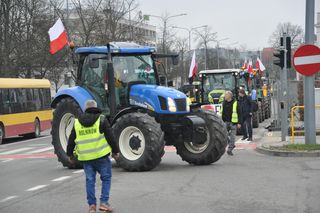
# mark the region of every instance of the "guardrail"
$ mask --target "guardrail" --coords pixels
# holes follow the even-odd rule
[[[304,109],[304,106],[295,106],[291,108],[291,132],[292,140],[292,144],[294,144],[294,132],[295,134],[294,125],[294,110],[300,108]],[[316,105],[315,108],[319,108],[320,110],[320,105]]]

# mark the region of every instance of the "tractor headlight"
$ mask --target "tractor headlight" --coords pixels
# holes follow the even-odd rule
[[[172,98],[168,97],[167,100],[168,104],[168,108],[170,112],[176,112],[177,110],[175,102]]]

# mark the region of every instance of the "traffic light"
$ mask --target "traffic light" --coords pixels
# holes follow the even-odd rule
[[[278,66],[282,69],[284,68],[284,50],[278,50],[273,53],[273,54],[276,59],[274,60],[274,64]],[[283,47],[283,37],[281,37],[280,40],[280,47]]]
[[[283,69],[284,65],[284,50],[279,50],[281,51],[276,51],[273,53],[274,57],[279,58],[277,59],[274,60],[274,64],[278,66],[282,69]]]
[[[291,37],[286,37],[286,45],[287,55],[286,53],[287,59],[287,68],[291,68]]]

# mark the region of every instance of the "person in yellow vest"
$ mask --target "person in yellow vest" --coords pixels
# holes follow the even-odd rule
[[[232,152],[235,147],[235,138],[237,130],[237,128],[241,128],[241,111],[240,106],[237,101],[233,98],[233,95],[231,91],[226,91],[225,94],[224,101],[222,105],[222,109],[221,116],[222,114],[222,119],[225,123],[228,131],[228,147],[227,154],[231,156],[233,155],[233,152]]]
[[[90,100],[85,103],[85,112],[79,116],[79,118],[75,120],[74,126],[68,140],[67,153],[69,157],[69,161],[72,165],[74,162],[70,157],[74,155],[75,152],[79,161],[83,162],[84,171],[86,176],[86,185],[87,199],[89,206],[89,213],[96,213],[95,181],[96,177],[96,173],[99,173],[102,184],[100,202],[99,211],[112,211],[112,208],[109,203],[109,194],[111,185],[112,167],[110,159],[110,153],[115,159],[119,158],[119,150],[115,142],[108,120],[102,118],[101,114],[101,110],[97,108],[97,104],[94,100]]]

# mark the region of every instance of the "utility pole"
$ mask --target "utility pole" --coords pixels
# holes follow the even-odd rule
[[[188,15],[185,13],[180,13],[182,14],[178,14],[169,16],[165,16],[149,15],[144,15],[148,17],[153,17],[158,18],[163,22],[163,26],[162,45],[163,50],[162,50],[164,54],[167,54],[166,42],[167,30],[167,23],[169,19],[173,18]],[[167,58],[165,58],[165,67],[167,73],[168,64],[167,63]]]
[[[287,53],[286,45],[287,39],[287,34],[285,33],[283,33],[283,47],[281,47],[284,51],[284,65],[280,75],[281,75],[281,100],[280,104],[281,114],[281,141],[286,141],[286,137],[288,134],[288,98],[287,93],[288,95],[287,88],[287,56],[286,51]]]
[[[304,103],[305,107],[304,114],[304,119],[305,139],[305,143],[308,144],[314,144],[316,143],[316,139],[315,116],[315,77],[316,76],[313,75],[309,76],[304,76]],[[306,0],[306,9],[305,32],[305,43],[308,44],[314,44],[314,30],[315,4],[315,0]]]
[[[220,58],[219,54],[219,50],[220,42],[226,40],[230,39],[228,38],[223,38],[225,39],[221,39],[216,41],[217,45],[217,66],[219,70],[220,66],[220,59],[218,58]]]

